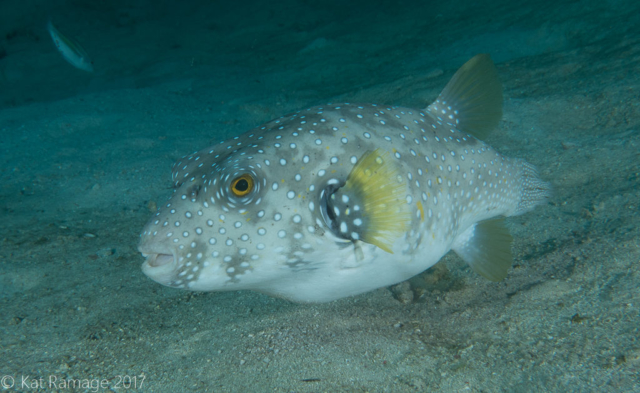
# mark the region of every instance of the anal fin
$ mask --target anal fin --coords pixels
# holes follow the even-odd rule
[[[508,270],[512,263],[512,258],[511,247],[513,239],[505,225],[504,218],[499,218],[480,222],[472,226],[458,236],[455,241],[452,248],[475,272],[492,281],[500,281],[506,277]]]

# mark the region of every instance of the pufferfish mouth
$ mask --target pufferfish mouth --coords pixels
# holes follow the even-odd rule
[[[158,267],[174,262],[174,256],[171,254],[158,254],[154,253],[148,254],[142,253],[142,256],[146,258],[146,263],[151,267]]]
[[[174,254],[140,250],[143,256],[146,260],[142,265],[142,269],[145,275],[157,282],[164,285],[170,285],[171,281],[175,279],[175,274],[177,267],[176,258]]]

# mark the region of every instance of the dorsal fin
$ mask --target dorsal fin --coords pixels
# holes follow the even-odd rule
[[[502,116],[502,108],[503,102],[502,87],[499,81],[497,71],[489,55],[480,53],[468,61],[457,71],[441,93],[436,101],[427,107],[426,110],[444,123],[448,123],[460,130],[480,139],[484,139],[498,124]]]

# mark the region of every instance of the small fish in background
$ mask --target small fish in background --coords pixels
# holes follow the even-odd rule
[[[58,31],[50,20],[47,25],[47,28],[55,45],[67,62],[79,69],[89,72],[93,72],[93,64],[86,52],[78,42],[65,36]]]

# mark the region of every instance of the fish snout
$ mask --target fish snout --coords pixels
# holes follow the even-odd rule
[[[163,285],[169,286],[173,286],[172,284],[175,280],[177,271],[178,269],[176,257],[173,253],[157,252],[149,251],[151,252],[146,252],[140,248],[143,257],[145,257],[145,261],[142,265],[142,269],[143,273],[153,280]]]

